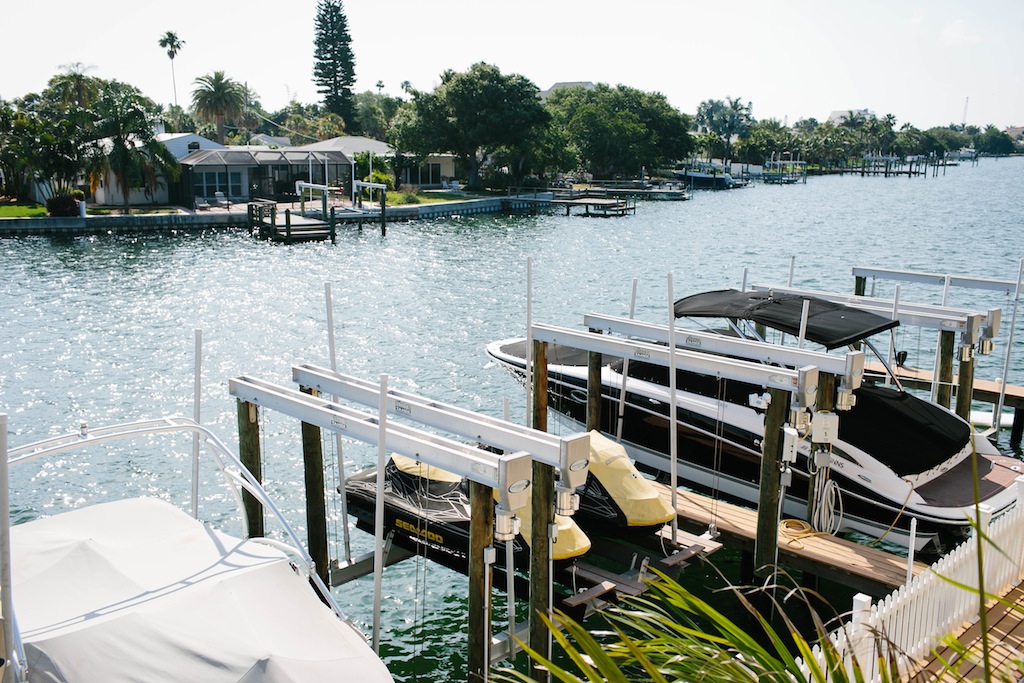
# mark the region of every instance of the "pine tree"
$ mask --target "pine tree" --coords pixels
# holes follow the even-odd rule
[[[315,30],[314,81],[318,87],[318,92],[324,96],[324,104],[327,110],[342,117],[349,132],[355,132],[358,125],[354,113],[352,88],[355,84],[355,61],[342,0],[319,0],[317,7]]]

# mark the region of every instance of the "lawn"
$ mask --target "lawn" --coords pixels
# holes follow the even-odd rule
[[[479,198],[472,195],[468,195],[464,193],[439,191],[419,192],[414,194],[401,191],[388,191],[387,196],[387,204],[394,206],[402,205],[436,203],[451,201],[460,201],[470,199]]]
[[[36,203],[6,203],[0,203],[0,218],[13,218],[36,217],[46,216],[46,209],[44,205]]]

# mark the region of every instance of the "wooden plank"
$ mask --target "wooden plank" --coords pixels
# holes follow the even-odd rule
[[[647,590],[646,586],[625,576],[619,575],[582,561],[578,561],[567,571],[574,572],[576,576],[597,585],[605,581],[613,583],[616,591],[631,596],[639,596]]]
[[[608,581],[601,581],[601,582],[585,590],[568,597],[563,600],[563,604],[569,607],[577,607],[596,598],[607,594],[615,589],[615,583]]]
[[[931,371],[915,368],[903,367],[895,369],[897,376],[905,385],[917,388],[926,388],[931,386],[933,375]],[[1000,382],[975,378],[973,385],[973,399],[985,402],[996,402],[1000,392]],[[1024,386],[1008,384],[1005,387],[1005,400],[1004,405],[1011,407],[1024,407]],[[876,362],[866,362],[865,367],[865,374],[884,375],[885,371],[883,364]],[[958,379],[955,375],[952,379],[953,386],[957,385]]]
[[[786,532],[780,526],[778,541],[779,555],[797,568],[833,578],[852,577],[858,580],[853,585],[860,589],[879,595],[905,583],[907,567],[906,558],[827,534],[795,535]],[[698,526],[707,526],[713,523],[721,534],[749,543],[755,538],[757,525],[757,511],[686,491],[679,491],[677,497],[677,512],[680,518]],[[651,482],[666,501],[671,501],[671,487]],[[924,563],[915,562],[912,569],[915,576],[928,568]]]
[[[1005,593],[1003,597],[1015,606],[1011,607],[994,600],[987,609],[990,661],[993,671],[1003,674],[1016,673],[1019,679],[1020,673],[1015,667],[1012,671],[1006,668],[1011,661],[1019,659],[1024,643],[1024,614],[1019,610],[1024,609],[1024,590],[1019,584]],[[967,625],[958,633],[953,634],[960,643],[976,656],[961,660],[955,651],[948,647],[938,647],[918,670],[926,680],[948,681],[975,680],[983,676],[983,667],[977,665],[982,646],[980,621]],[[954,664],[952,671],[939,676],[944,667],[941,660]]]

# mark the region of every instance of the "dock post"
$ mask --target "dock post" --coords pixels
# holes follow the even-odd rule
[[[291,244],[291,214],[290,209],[285,209],[285,225],[286,229],[285,234],[286,235],[285,242],[287,244]]]
[[[1024,409],[1017,407],[1014,410],[1014,414],[1011,428],[1010,441],[1010,446],[1018,447],[1021,445],[1022,437],[1024,434]]]
[[[309,552],[314,562],[317,573],[326,584],[330,586],[330,572],[329,561],[323,452],[320,427],[302,421],[301,426],[307,525],[307,543]],[[306,387],[300,387],[301,392],[313,396],[317,394],[316,390]]]
[[[756,576],[765,577],[775,572],[772,568],[776,561],[779,527],[779,501],[783,443],[782,430],[790,408],[791,397],[789,392],[773,388],[768,389],[771,398],[765,418],[765,430],[761,458],[757,524],[754,555],[754,571]]]
[[[254,224],[254,220],[255,206],[251,203],[247,205],[247,223],[248,233],[251,238],[253,232]]]
[[[540,618],[541,614],[548,615],[551,596],[551,572],[549,539],[550,527],[554,522],[553,498],[554,484],[554,467],[534,460],[532,466],[533,477],[531,507],[532,518],[530,543],[529,646],[546,658],[550,658],[551,642],[551,633]],[[545,342],[534,341],[533,354],[534,363],[533,382],[533,427],[540,431],[547,432],[548,392],[547,346]],[[547,672],[534,668],[533,673],[534,680],[543,681],[549,680]]]
[[[862,276],[855,276],[855,296],[864,296],[866,291],[866,277]]]
[[[381,236],[386,237],[386,190],[380,190],[381,194],[381,200],[380,204],[381,208]]]
[[[254,404],[239,400],[237,404],[237,419],[239,434],[239,453],[242,464],[258,481],[262,482],[262,472],[258,417],[258,407]],[[262,505],[249,493],[243,490],[242,495],[244,509],[249,538],[260,537],[264,536],[264,523]]]
[[[946,408],[950,407],[952,392],[953,366],[953,357],[955,342],[955,332],[943,329],[940,333],[939,342],[939,357],[936,380],[938,384],[936,394],[936,403]]]
[[[961,350],[955,411],[961,417],[970,424],[970,410],[973,397],[974,374],[974,346],[962,346]]]
[[[331,207],[330,214],[329,225],[330,239],[332,244],[336,244],[336,211],[335,207]]]
[[[492,565],[484,559],[488,548],[493,552],[494,509],[493,488],[470,480],[469,485],[470,507],[470,524],[468,558],[469,591],[468,596],[468,644],[467,675],[469,681],[487,681],[486,673],[490,668],[491,614],[491,595],[488,589],[492,584]]]
[[[588,358],[587,399],[586,426],[587,431],[599,430],[601,422],[601,390],[602,386],[601,379],[602,356],[599,352],[589,351]],[[597,330],[591,329],[590,333],[601,333]]]

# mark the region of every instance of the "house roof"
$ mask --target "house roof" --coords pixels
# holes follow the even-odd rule
[[[835,125],[840,125],[849,119],[852,112],[854,117],[858,117],[866,119],[870,118],[872,119],[876,118],[875,113],[868,109],[848,109],[844,110],[833,110],[826,121]]]
[[[192,167],[227,166],[297,165],[301,165],[309,163],[322,164],[326,161],[330,163],[351,163],[351,159],[342,152],[329,150],[320,151],[295,148],[272,148],[264,146],[250,146],[233,148],[200,150],[194,151],[179,161],[183,165]]]
[[[332,151],[340,152],[351,158],[356,154],[369,151],[376,156],[394,156],[394,148],[382,141],[362,136],[341,136],[294,148],[299,150]]]
[[[572,82],[557,82],[547,89],[539,92],[538,95],[541,100],[544,100],[553,92],[560,89],[578,87],[582,87],[587,90],[593,90],[595,87],[594,83],[587,81],[576,81]]]

